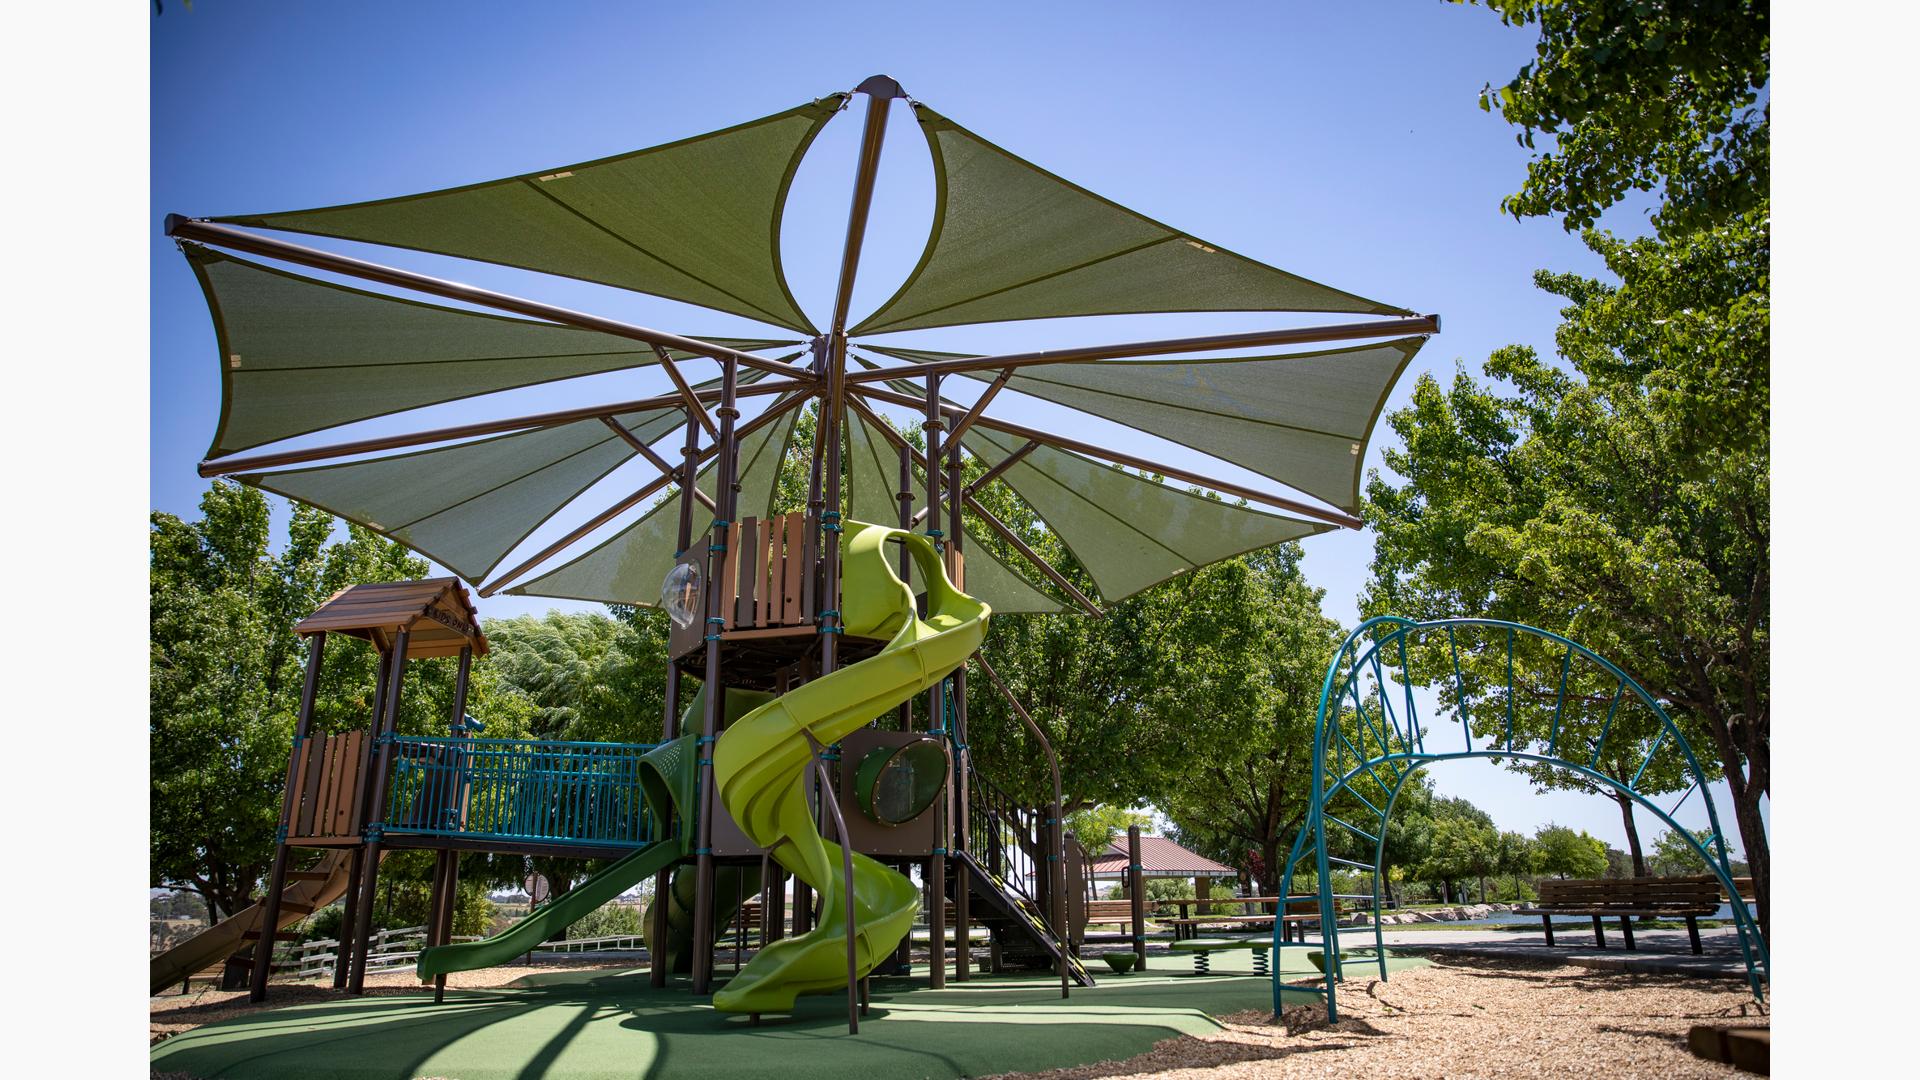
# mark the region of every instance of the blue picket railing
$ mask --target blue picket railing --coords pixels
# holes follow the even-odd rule
[[[643,798],[639,775],[640,759],[658,744],[603,743],[544,740],[395,736],[384,832],[609,847],[639,847],[654,842],[661,835]]]

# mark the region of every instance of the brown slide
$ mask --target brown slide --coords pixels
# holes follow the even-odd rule
[[[227,958],[249,943],[248,933],[258,931],[264,913],[260,903],[246,908],[189,939],[150,958],[151,994],[156,994]],[[347,888],[351,858],[350,850],[331,850],[312,870],[288,872],[279,915],[279,929],[285,929],[341,896]]]

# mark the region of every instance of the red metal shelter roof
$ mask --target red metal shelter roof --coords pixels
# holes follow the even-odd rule
[[[1237,870],[1189,850],[1167,838],[1156,836],[1141,836],[1142,872],[1144,876],[1189,877],[1195,876],[1216,877],[1237,877]],[[1110,844],[1107,852],[1091,861],[1088,869],[1091,877],[1122,879],[1127,873],[1129,862],[1125,841],[1121,840]]]

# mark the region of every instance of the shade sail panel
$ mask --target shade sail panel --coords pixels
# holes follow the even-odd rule
[[[934,225],[922,259],[896,294],[850,332],[859,334],[973,323],[1101,314],[1209,311],[1314,311],[1404,315],[1412,312],[1328,287],[1226,250],[1115,204],[1001,149],[922,105],[914,107],[933,156],[936,193]]]
[[[507,389],[658,363],[656,354],[646,345],[596,332],[428,304],[343,286],[260,265],[192,244],[182,245],[202,287],[214,321],[222,381],[222,414],[208,457],[215,457],[352,422]],[[786,342],[716,338],[715,343],[743,349],[766,349]]]
[[[1328,530],[1334,526],[1265,513],[1215,500],[1149,479],[1043,444],[1000,476],[1050,527],[1090,574],[1105,600],[1116,601],[1180,573],[1244,553]],[[990,465],[997,464],[1025,441],[976,426],[963,435],[963,443]]]
[[[844,95],[834,95],[760,120],[636,152],[466,186],[339,206],[217,218],[233,224],[326,236],[463,257],[631,289],[728,312],[810,334],[817,332],[791,296],[778,259],[781,213],[796,167],[824,123],[843,105]]]
[[[322,509],[407,545],[477,584],[509,551],[568,502],[636,453],[600,421],[582,421],[425,451],[358,462],[241,476],[239,480]],[[676,409],[661,409],[623,415],[617,419],[642,440],[652,442],[679,426],[684,416]]]
[[[1042,365],[1015,370],[1006,387],[1087,412],[1201,451],[1269,477],[1354,513],[1358,509],[1362,464],[1373,427],[1391,389],[1426,339],[1413,337],[1388,342],[1323,351],[1269,356]],[[902,359],[921,361],[941,358],[921,351],[874,349]],[[989,382],[997,372],[967,373],[970,377]]]
[[[668,496],[645,513],[641,518],[583,555],[539,577],[505,590],[510,594],[658,607],[662,581],[675,562],[679,507],[677,496]],[[793,429],[797,410],[793,410],[741,441],[739,516],[767,516],[776,499],[779,468]],[[714,494],[714,462],[709,462],[697,479],[699,490]],[[711,520],[696,503],[694,534],[701,535]]]
[[[898,523],[899,451],[858,415],[849,417],[849,506],[852,519],[889,525]],[[1023,575],[1001,562],[970,525],[965,550],[966,592],[991,604],[996,614],[1065,612],[1071,609],[1047,595]],[[925,502],[925,474],[916,468],[913,475],[916,495],[915,510]],[[926,588],[915,563],[909,565],[909,582],[918,593]]]

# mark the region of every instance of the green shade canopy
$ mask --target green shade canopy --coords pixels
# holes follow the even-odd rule
[[[239,479],[372,527],[478,582],[637,451],[597,419],[561,423],[445,446],[446,427],[393,422],[372,439],[290,449],[273,443],[483,395],[503,407],[515,389],[656,364],[659,354],[631,339],[562,324],[580,319],[559,309],[451,286],[231,229],[185,228],[171,224],[204,291],[218,337],[223,409],[203,473],[253,468]],[[747,124],[631,153],[411,196],[213,221],[436,253],[620,287],[719,310],[814,337],[817,358],[874,364],[818,331],[796,304],[780,262],[781,219],[798,165],[823,127],[854,95],[841,92]],[[936,211],[921,259],[895,293],[846,337],[966,324],[1105,314],[1220,311],[1318,311],[1373,315],[1412,314],[1246,258],[1120,206],[1008,153],[918,102],[910,102],[932,156]],[[1153,435],[1262,475],[1348,513],[1295,506],[1301,514],[1352,523],[1366,447],[1384,401],[1425,338],[1281,355],[1054,362],[1007,371],[1007,390]],[[1189,569],[1333,527],[1227,502],[1096,460],[1131,455],[1037,433],[1037,447],[998,476],[1085,567],[1101,597],[1114,602]],[[518,594],[652,606],[674,557],[679,502],[668,495],[595,548],[511,587]],[[1073,611],[979,525],[966,522],[967,588],[1004,613]],[[898,521],[899,458],[886,434],[846,416],[848,515],[882,523]],[[763,516],[772,510],[797,407],[741,442],[738,516]],[[336,273],[546,316],[550,322],[476,312],[357,289],[224,255],[201,244],[217,243]],[[1018,445],[983,415],[960,441],[989,466],[1005,461]],[[669,440],[691,417],[677,405],[621,418],[647,444]],[[917,398],[916,364],[961,354],[855,345],[906,363],[885,373],[892,386]],[[864,142],[848,237],[863,236],[879,141]],[[355,445],[433,447],[326,465],[290,467]],[[881,77],[863,84],[873,122],[884,121],[898,84]],[[790,351],[796,340],[705,339],[742,352]],[[790,392],[820,397],[836,382],[798,371]],[[1344,326],[1264,336],[1347,340],[1356,332]],[[1166,348],[1166,342],[1074,352],[1073,356]],[[540,421],[530,408],[491,428]],[[696,482],[714,495],[713,465]],[[980,383],[1001,373],[965,372]]]
[[[897,494],[899,486],[898,451],[862,418],[851,416],[848,429],[848,504],[853,519],[891,525],[899,520]],[[997,614],[1054,613],[1070,610],[1046,594],[1023,575],[999,560],[969,522],[964,548],[966,592],[989,603]],[[916,468],[912,476],[919,504],[924,504],[925,474]],[[916,592],[925,591],[916,564],[909,564],[909,580]]]
[[[1006,384],[1007,388],[1087,412],[1201,451],[1279,481],[1353,513],[1358,508],[1362,463],[1373,426],[1390,390],[1426,339],[1413,338],[1325,351],[1253,357],[1120,361],[1043,365],[1017,369]],[[953,358],[956,354],[862,346],[876,352],[915,362]],[[992,381],[997,372],[965,372],[979,381]]]
[[[602,422],[588,420],[379,459],[239,477],[242,481],[315,506],[403,543],[477,584],[510,550],[568,502],[635,454],[635,450]],[[621,415],[615,419],[646,443],[657,439],[682,424],[678,409],[660,409]]]
[[[1052,447],[1042,445],[1011,466],[1001,477],[1048,525],[1091,575],[1105,601],[1117,601],[1182,572],[1241,554],[1328,530],[1334,526],[1270,514],[1214,500]],[[990,465],[997,464],[1025,442],[976,425],[962,436],[963,445]]]
[[[659,362],[648,346],[603,333],[428,304],[334,284],[243,260],[194,244],[183,245],[214,317],[222,382],[222,417],[207,457],[216,457],[357,421],[502,390]],[[793,341],[713,339],[714,343],[749,351],[793,345]]]
[[[659,607],[662,580],[674,564],[678,527],[678,499],[669,495],[632,524],[579,557],[521,585],[505,590],[510,594]],[[798,412],[795,408],[740,442],[738,515],[770,517],[776,498],[779,466],[785,454]],[[698,488],[713,496],[715,462],[710,461],[697,478]],[[705,508],[695,506],[695,536],[703,534],[709,521],[699,517]]]
[[[631,289],[720,310],[809,334],[818,332],[794,302],[779,264],[778,251],[782,208],[797,165],[825,122],[844,105],[846,95],[836,94],[781,113],[728,129],[622,155],[439,191],[324,208],[217,218],[226,223],[340,238],[468,258]]]
[[[921,260],[896,294],[849,332],[863,334],[963,324],[1100,314],[1212,311],[1314,311],[1404,315],[1412,312],[1321,285],[1205,242],[1111,202],[1011,154],[921,104],[914,107],[933,156],[936,198],[933,228]]]

